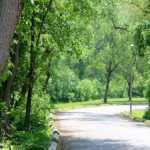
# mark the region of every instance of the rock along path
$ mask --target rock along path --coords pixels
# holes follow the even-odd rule
[[[113,105],[111,106],[103,105],[99,107],[92,107],[82,108],[70,110],[62,111],[56,114],[55,123],[59,130],[62,137],[61,150],[150,150],[150,126],[148,126],[143,123],[139,123],[130,121],[122,118],[117,114],[121,112],[129,110],[129,106],[119,105]],[[146,106],[134,106],[133,109],[139,109],[146,108]]]

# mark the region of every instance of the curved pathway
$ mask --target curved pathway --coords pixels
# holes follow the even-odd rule
[[[113,106],[106,105],[102,105],[104,106],[96,107],[92,107],[82,108],[70,110],[62,111],[56,114],[56,118],[55,121],[56,125],[60,131],[62,138],[61,150],[150,150],[150,127],[145,125],[144,123],[138,123],[123,119],[116,114],[120,113],[120,112],[129,110],[129,106],[119,105],[111,105]],[[145,106],[134,106],[133,109],[141,109],[147,107]]]

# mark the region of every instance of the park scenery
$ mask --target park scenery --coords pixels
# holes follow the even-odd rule
[[[124,0],[120,1],[116,0],[0,0],[0,150],[104,150],[150,150],[150,50],[150,0]]]

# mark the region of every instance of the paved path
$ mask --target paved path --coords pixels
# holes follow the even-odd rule
[[[129,110],[129,106],[119,105],[115,105],[111,106],[107,106],[93,107],[83,108],[71,110],[63,111],[56,114],[56,124],[59,129],[62,136],[62,150],[150,150],[150,127],[145,125],[144,123],[138,123],[130,121],[123,119],[116,114],[120,113],[120,112]],[[134,106],[134,109],[139,109],[144,108],[147,106]]]

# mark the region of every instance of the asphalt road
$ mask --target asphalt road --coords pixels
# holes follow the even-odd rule
[[[145,123],[140,123],[134,122],[121,118],[118,114],[118,113],[129,110],[129,106],[119,105],[108,106],[104,105],[106,106],[94,107],[82,108],[70,110],[62,111],[56,114],[56,117],[55,122],[60,132],[62,138],[61,147],[62,150],[150,150],[150,126],[143,124]],[[134,106],[133,109],[139,109],[144,108],[147,106]]]

